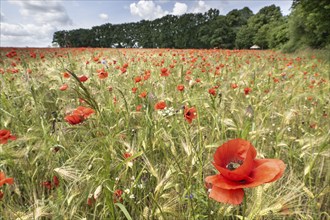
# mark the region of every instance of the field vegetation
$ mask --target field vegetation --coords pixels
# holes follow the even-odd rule
[[[275,51],[231,50],[211,49],[207,50],[155,49],[114,49],[72,48],[44,49],[26,48],[22,49],[0,48],[0,63],[0,219],[251,219],[329,219],[330,189],[329,183],[330,103],[329,64],[312,53],[298,54],[283,54]],[[269,158],[283,161],[286,167],[276,181],[244,189],[244,201],[237,205],[218,202],[209,197],[211,187],[205,182],[205,178],[219,173],[213,164],[215,154],[219,146],[234,139],[242,139],[251,143],[256,150],[256,159]]]

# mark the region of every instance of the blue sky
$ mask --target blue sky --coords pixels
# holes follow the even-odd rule
[[[255,14],[262,8],[274,4],[280,7],[283,15],[289,15],[292,0],[279,0],[275,1],[267,0],[248,0],[244,1],[232,0],[106,0],[101,1],[95,0],[27,0],[0,0],[0,47],[46,47],[51,45],[53,33],[59,30],[67,30],[81,28],[89,28],[106,23],[110,23],[115,24],[129,22],[135,22],[143,19],[152,20],[168,14],[180,15],[186,13],[192,13],[205,12],[211,8],[216,8],[220,10],[220,14],[225,15],[230,11],[234,9],[240,9],[246,6],[250,8]]]

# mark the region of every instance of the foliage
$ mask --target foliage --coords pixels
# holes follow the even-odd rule
[[[330,36],[329,32],[330,22],[330,5],[327,0],[323,0],[316,4],[311,0],[294,0],[292,8],[292,13],[287,17],[283,17],[280,8],[274,5],[267,6],[261,9],[254,15],[252,11],[247,7],[232,10],[225,16],[220,14],[219,10],[215,9],[210,9],[206,13],[186,14],[180,16],[168,15],[151,21],[143,20],[135,23],[115,24],[105,24],[87,29],[81,29],[66,31],[58,31],[54,33],[52,42],[62,47],[95,47],[118,48],[133,48],[137,47],[146,48],[226,48],[231,49],[235,48],[244,49],[250,48],[255,43],[263,49],[281,49],[287,52],[292,52],[300,48],[326,48],[330,43]]]
[[[293,10],[289,18],[289,42],[285,45],[284,50],[289,52],[294,51],[299,48],[307,47],[314,48],[326,48],[330,43],[330,3],[326,0],[322,0],[315,4],[315,1],[309,0],[295,0],[293,6]]]
[[[234,9],[225,16],[219,14],[219,10],[215,9],[211,9],[203,14],[199,13],[194,14],[190,13],[179,16],[169,15],[150,21],[143,20],[139,22],[112,25],[114,24],[108,24],[92,27],[92,29],[80,29],[68,31],[59,31],[54,33],[53,43],[57,43],[62,47],[83,47],[92,46],[90,47],[127,48],[137,47],[148,48],[229,48],[248,48],[253,45],[252,39],[257,31],[261,29],[259,36],[255,41],[259,43],[264,42],[264,48],[268,48],[268,42],[265,35],[260,41],[260,37],[269,27],[263,27],[263,26],[281,19],[282,16],[278,7],[272,6],[263,8],[255,16],[250,9],[246,7],[240,10]],[[253,37],[250,39],[245,39],[247,30],[251,32],[248,36]],[[248,28],[241,28],[248,24]]]
[[[243,25],[245,26],[241,27],[236,36],[235,44],[237,48],[246,49],[247,49],[253,45],[253,40],[255,33],[253,28],[247,25]]]
[[[284,20],[279,7],[273,5],[262,8],[256,15],[250,17],[247,22],[247,25],[244,26],[238,31],[236,39],[236,46],[239,48],[249,48],[252,44],[256,44],[263,49],[275,48],[280,46],[276,44],[277,38],[281,38],[281,40],[286,40],[285,38],[281,37],[275,38],[270,36],[277,34],[277,30],[275,27],[284,23]]]

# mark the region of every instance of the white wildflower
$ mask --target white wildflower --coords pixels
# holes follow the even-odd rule
[[[94,193],[94,198],[95,200],[100,197],[102,190],[102,185],[99,185],[96,189]]]

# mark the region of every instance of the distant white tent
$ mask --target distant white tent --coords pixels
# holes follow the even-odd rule
[[[251,49],[259,49],[261,48],[257,45],[254,45],[249,48]]]

